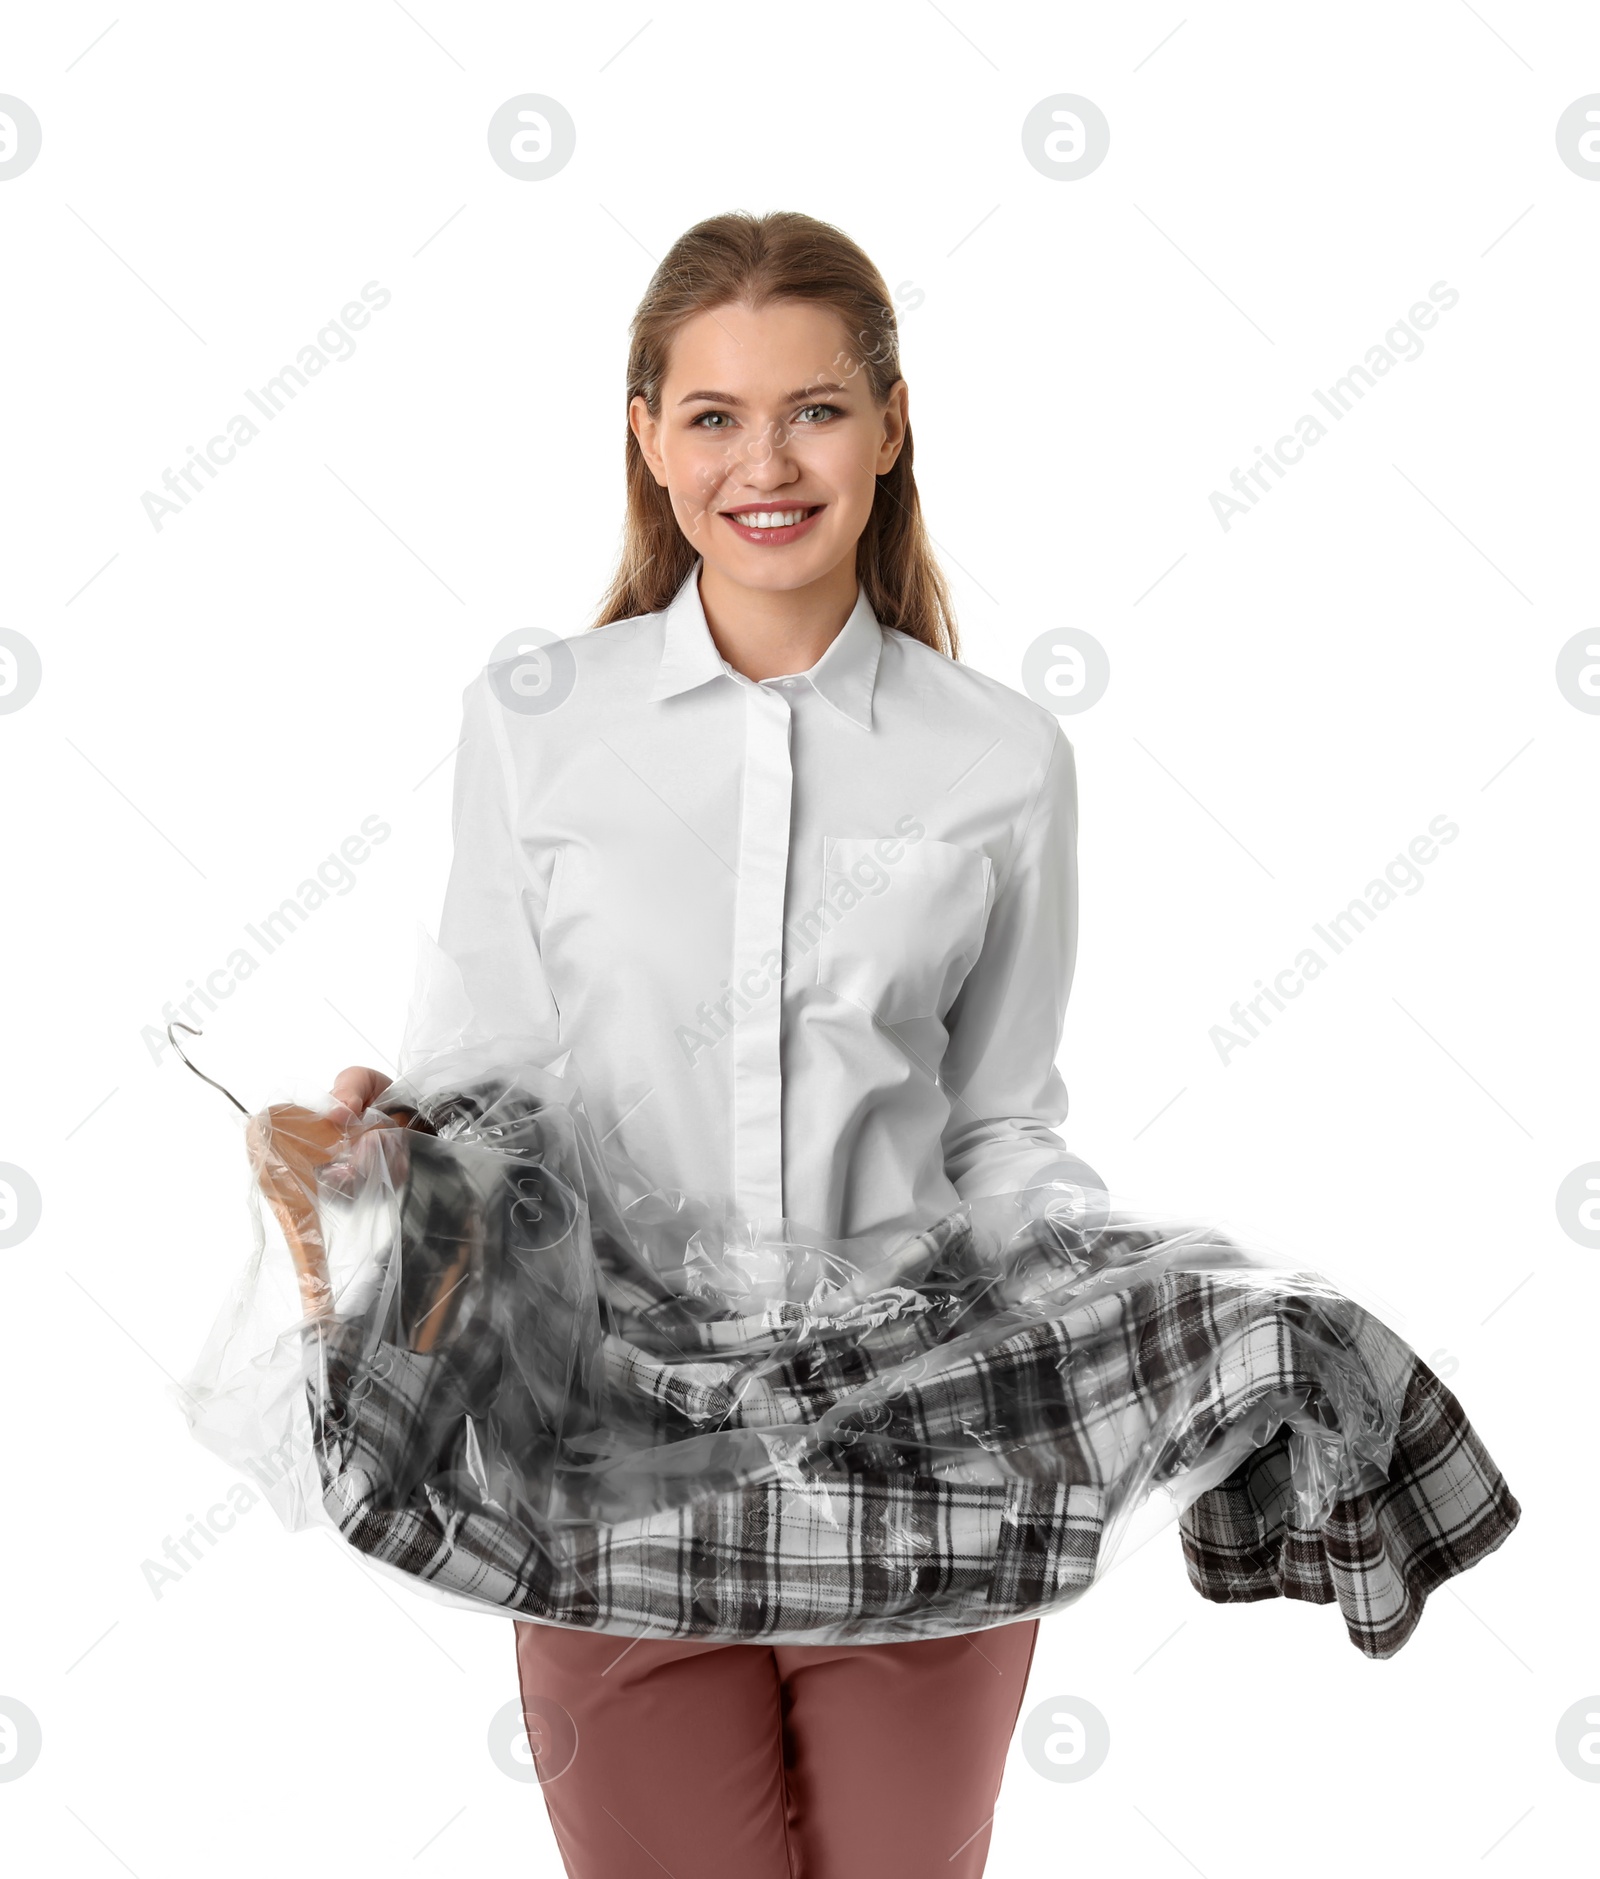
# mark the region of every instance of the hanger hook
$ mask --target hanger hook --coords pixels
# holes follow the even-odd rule
[[[166,1034],[169,1042],[185,1065],[200,1079],[218,1090],[245,1116],[251,1114],[238,1099],[222,1085],[204,1073],[189,1059],[173,1034],[175,1028],[196,1037],[203,1037],[203,1032],[188,1024],[174,1020],[166,1026]]]

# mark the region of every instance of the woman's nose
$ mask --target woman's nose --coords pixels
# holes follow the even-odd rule
[[[741,466],[750,471],[770,471],[777,482],[793,479],[794,467],[791,458],[791,434],[779,423],[771,423],[758,430],[738,447]]]

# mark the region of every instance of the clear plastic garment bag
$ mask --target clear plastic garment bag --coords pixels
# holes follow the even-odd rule
[[[1176,1521],[1191,1582],[1224,1602],[1282,1596],[1339,1604],[1350,1638],[1371,1656],[1390,1656],[1412,1632],[1429,1590],[1501,1543],[1520,1509],[1447,1388],[1395,1334],[1323,1278],[1202,1223],[1150,1216],[1085,1179],[1060,1178],[966,1203],[918,1232],[828,1241],[798,1223],[742,1220],[723,1197],[656,1188],[599,1146],[569,1066],[514,1041],[470,1042],[432,1006],[412,1030],[402,1077],[353,1128],[311,1108],[277,1104],[247,1118],[254,1242],[178,1399],[198,1440],[259,1481],[289,1529],[323,1523],[378,1566],[457,1606],[628,1636],[865,1643],[977,1630],[1069,1605],[1108,1567],[1131,1522]]]

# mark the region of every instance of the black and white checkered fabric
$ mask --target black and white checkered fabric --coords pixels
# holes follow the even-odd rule
[[[310,1412],[326,1510],[351,1546],[450,1595],[530,1619],[636,1637],[866,1643],[975,1630],[1057,1609],[1081,1595],[1105,1567],[1123,1524],[1156,1488],[1173,1494],[1191,1583],[1209,1600],[1285,1597],[1340,1605],[1351,1640],[1371,1657],[1389,1657],[1412,1634],[1429,1591],[1500,1545],[1520,1508],[1449,1390],[1393,1332],[1322,1280],[1265,1262],[1213,1230],[1116,1212],[1091,1220],[1081,1197],[1039,1189],[970,1205],[862,1267],[861,1249],[755,1249],[701,1229],[663,1258],[662,1240],[622,1213],[567,1115],[534,1105],[515,1127],[415,1144],[389,1256],[388,1281],[362,1311],[328,1320],[307,1341]],[[467,1251],[448,1332],[429,1349],[410,1348],[427,1281]],[[776,1257],[808,1280],[798,1299],[729,1279]]]

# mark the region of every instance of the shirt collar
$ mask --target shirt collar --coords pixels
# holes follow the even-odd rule
[[[804,673],[793,676],[804,679],[839,712],[864,728],[871,728],[873,691],[882,645],[882,629],[862,589],[858,586],[856,603],[841,630],[818,661]],[[663,642],[657,677],[650,694],[652,701],[663,700],[721,676],[737,676],[718,651],[707,623],[699,593],[699,558],[663,613]]]

